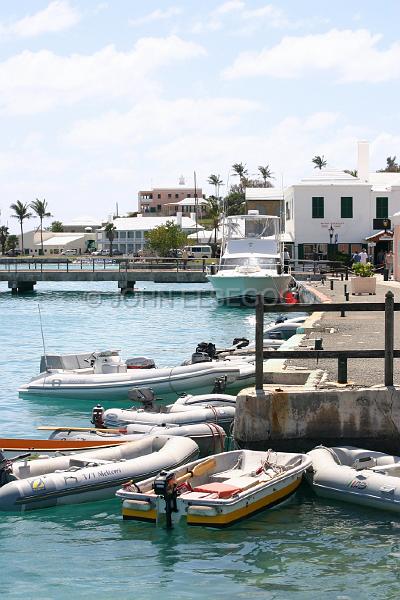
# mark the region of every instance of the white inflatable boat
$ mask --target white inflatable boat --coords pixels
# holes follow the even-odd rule
[[[223,452],[224,450],[226,435],[224,429],[214,422],[185,425],[181,425],[167,424],[159,426],[155,426],[146,424],[132,424],[127,426],[125,430],[121,430],[121,433],[115,433],[95,430],[84,432],[69,430],[64,431],[56,430],[51,434],[49,439],[70,442],[75,441],[87,441],[95,444],[100,442],[105,443],[136,441],[150,435],[161,435],[190,437],[198,445],[201,456]]]
[[[81,355],[68,355],[68,360],[62,355],[47,356],[45,363],[41,362],[41,370],[46,365],[45,370],[29,382],[18,389],[22,396],[33,395],[77,399],[87,399],[103,401],[127,399],[129,390],[134,387],[152,388],[156,395],[165,400],[175,399],[177,395],[188,392],[209,393],[213,391],[216,381],[221,379],[225,381],[227,390],[234,392],[254,383],[255,367],[247,362],[222,360],[176,366],[171,368],[147,368],[131,367],[122,361],[117,350],[92,354],[94,358],[81,358]]]
[[[149,425],[153,426],[176,425],[189,425],[201,423],[215,423],[221,426],[228,433],[235,417],[235,406],[209,406],[171,405],[169,413],[154,413],[134,408],[127,410],[114,408],[106,410],[103,417],[105,427],[110,428],[116,428],[132,424],[137,425]]]
[[[163,472],[157,477],[150,478],[133,486],[128,485],[118,491],[116,495],[123,500],[122,512],[123,518],[160,523],[160,517],[166,516],[168,527],[181,519],[189,525],[198,525],[216,527],[225,527],[252,515],[261,510],[274,507],[286,500],[296,491],[302,480],[303,473],[311,464],[310,458],[303,454],[286,453],[269,451],[265,452],[246,450],[238,450],[214,456],[202,461],[196,461],[172,472]]]
[[[363,449],[347,446],[329,448],[320,446],[307,453],[312,461],[312,469],[306,474],[306,478],[317,495],[325,498],[343,501],[395,512],[400,512],[400,457]]]
[[[129,480],[137,481],[149,476],[155,475],[162,469],[170,469],[186,463],[198,456],[198,445],[188,437],[149,436],[141,440],[120,445],[116,447],[98,450],[79,454],[42,459],[17,461],[13,463],[3,461],[0,466],[0,510],[14,510],[21,511],[29,509],[45,508],[63,504],[74,504],[106,499],[114,496],[116,490]]]

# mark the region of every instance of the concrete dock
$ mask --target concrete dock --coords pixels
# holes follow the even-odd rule
[[[307,450],[319,444],[330,446],[343,444],[400,454],[400,374],[395,360],[394,386],[384,387],[384,359],[348,359],[348,384],[337,384],[337,359],[272,360],[266,362],[263,390],[256,391],[252,388],[244,390],[238,396],[235,423],[235,439],[241,447],[264,449],[273,448],[277,450]],[[348,311],[343,318],[337,313],[328,312],[314,313],[307,319],[302,333],[288,341],[291,349],[314,349],[314,338],[321,338],[323,350],[384,349],[384,312],[352,312]],[[305,292],[311,302],[345,302],[345,284],[349,290],[349,283],[336,278],[333,284],[333,291],[329,279],[324,285],[320,282],[308,283]],[[348,304],[354,302],[383,302],[387,291],[391,289],[397,302],[400,298],[400,285],[396,282],[384,282],[379,279],[376,296],[350,296]],[[311,385],[298,384],[294,378],[290,383],[290,373],[312,371],[324,374],[314,378]],[[400,330],[395,321],[395,349],[400,348]],[[282,374],[276,373],[273,382],[269,382],[268,372],[272,368]]]

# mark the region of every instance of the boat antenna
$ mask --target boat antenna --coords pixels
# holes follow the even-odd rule
[[[43,329],[41,311],[40,305],[38,302],[38,309],[40,326],[42,341],[43,348],[44,354],[44,358],[46,367],[46,371],[48,371],[47,356],[45,344],[44,334]]]
[[[196,239],[197,243],[199,242],[198,231],[198,203],[197,186],[196,175],[196,171],[194,171],[194,188],[195,208],[195,213],[196,233]]]

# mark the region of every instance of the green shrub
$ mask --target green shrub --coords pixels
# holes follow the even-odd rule
[[[362,277],[372,277],[374,274],[374,268],[372,264],[368,262],[368,263],[364,264],[364,263],[359,262],[353,264],[352,269],[355,275]]]

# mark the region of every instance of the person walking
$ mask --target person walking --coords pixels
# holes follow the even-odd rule
[[[388,279],[391,279],[391,277],[393,273],[393,254],[391,250],[390,250],[386,253],[385,258],[385,268],[387,271],[388,275]]]
[[[356,263],[360,262],[360,253],[354,252],[353,256],[352,257],[352,263]]]
[[[183,269],[186,270],[187,268],[188,257],[188,253],[186,249],[183,249],[182,254]]]
[[[359,262],[361,262],[363,264],[367,264],[368,260],[368,255],[364,247],[359,254],[360,259]]]

